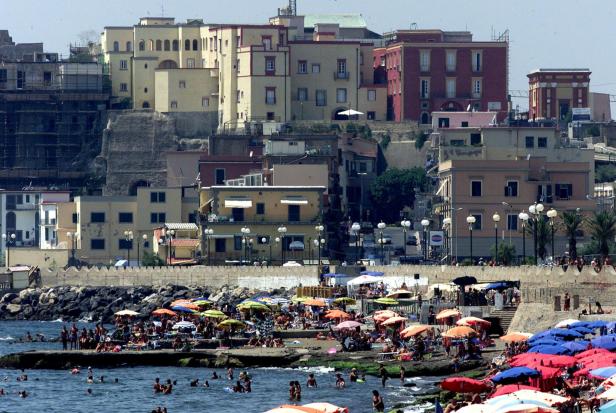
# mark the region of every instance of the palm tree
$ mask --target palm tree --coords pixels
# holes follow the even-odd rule
[[[537,258],[540,258],[541,260],[545,259],[547,252],[547,246],[550,245],[551,239],[551,228],[547,220],[543,216],[537,217],[539,218],[534,217],[528,221],[528,225],[526,227],[526,232],[531,239],[533,239],[535,235],[535,226],[536,228],[536,236]]]
[[[609,255],[609,248],[611,243],[613,243],[616,236],[616,213],[609,211],[598,212],[600,213],[595,212],[592,217],[588,221],[588,227],[592,239],[597,245],[599,252],[603,259]]]
[[[569,251],[569,256],[572,260],[577,258],[577,243],[576,236],[583,222],[583,218],[581,214],[576,210],[572,211],[565,211],[562,216],[562,223],[564,227],[564,231],[568,239]]]

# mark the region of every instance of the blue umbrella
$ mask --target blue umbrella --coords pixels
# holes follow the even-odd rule
[[[616,336],[614,335],[605,335],[607,336],[602,336],[591,340],[591,344],[595,347],[602,348],[612,351],[612,350],[616,350]]]
[[[613,376],[616,375],[616,366],[607,366],[609,367],[604,367],[591,370],[590,373],[593,377],[594,376],[605,379]]]
[[[380,276],[383,276],[384,274],[384,272],[376,271],[361,271],[360,275]]]
[[[177,305],[179,306],[174,306],[173,305],[172,310],[180,312],[191,313],[195,313],[195,310],[181,306]]]
[[[584,327],[588,328],[589,324],[591,324],[591,322],[585,321],[578,321],[573,323],[568,326],[569,328]]]
[[[540,345],[532,347],[527,351],[530,353],[537,353],[553,355],[558,355],[569,354],[571,351],[561,345]]]
[[[572,341],[562,344],[562,347],[566,348],[572,352],[572,353],[584,351],[588,348],[589,341],[583,340],[581,341]]]
[[[342,277],[349,277],[349,275],[340,273],[328,273],[323,275],[325,277],[333,278]]]
[[[509,287],[510,285],[510,283],[503,281],[499,282],[496,282],[490,283],[483,289],[487,290],[491,290],[494,289],[498,290],[499,289],[504,289]]]
[[[585,335],[586,334],[594,334],[594,330],[590,329],[586,327],[578,326],[580,327],[574,327],[572,330],[580,333]]]
[[[557,337],[544,337],[532,342],[532,347],[541,346],[556,346],[565,343],[564,341],[560,340],[559,341]]]
[[[547,330],[541,333],[538,333],[544,336],[548,335],[555,336],[565,338],[583,338],[583,335],[579,333],[574,330],[563,329],[559,328],[552,328],[554,329]],[[531,338],[535,338],[536,335]]]
[[[598,411],[601,413],[615,413],[616,411],[616,400],[613,400],[609,402],[600,407]]]
[[[540,375],[540,374],[537,370],[526,367],[515,367],[510,369],[503,371],[491,378],[491,381],[498,384],[513,383],[525,378],[532,377],[536,377]]]
[[[609,329],[613,330],[616,329],[616,322],[609,322],[608,324],[607,322],[606,328]]]
[[[590,322],[588,323],[587,328],[591,328],[593,329],[606,327],[608,323],[606,321],[600,320],[595,320],[597,321]]]

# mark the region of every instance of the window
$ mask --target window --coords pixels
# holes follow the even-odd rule
[[[166,193],[164,192],[151,192],[150,195],[150,202],[153,203],[165,203],[166,201]]]
[[[162,51],[162,41],[160,40],[156,40],[156,51]]]
[[[184,47],[185,51],[190,51],[190,40],[188,39],[186,39],[184,43]]]
[[[120,91],[122,92],[126,92],[128,91],[128,87],[127,83],[120,83]]]
[[[481,134],[479,133],[471,133],[470,136],[470,144],[473,145],[477,145],[481,144]]]
[[[243,237],[239,235],[235,235],[233,239],[234,239],[234,250],[237,251],[242,251],[243,247],[242,241]]]
[[[336,102],[339,103],[346,103],[347,101],[347,89],[345,88],[338,88],[336,91]]]
[[[300,206],[298,205],[288,205],[288,221],[291,222],[299,222],[300,220]]]
[[[221,168],[217,168],[216,170],[215,168],[215,185],[224,185],[225,177],[225,169]]]
[[[276,70],[275,65],[275,57],[265,57],[265,74],[268,75],[274,75]]]
[[[139,51],[145,51],[145,41],[143,40],[141,40],[138,47]]]
[[[73,224],[77,224],[78,222],[78,213],[73,213],[72,216],[72,222]]]
[[[448,78],[446,81],[446,97],[449,98],[455,98],[456,96],[456,79],[454,78]]]
[[[175,51],[179,51],[179,41],[177,40],[173,40],[172,43],[172,50]]]
[[[119,238],[121,239],[118,239],[118,246],[119,250],[132,250],[133,248],[133,240],[127,240],[123,238]]]
[[[508,214],[507,217],[507,230],[513,231],[517,231],[518,229],[518,215],[514,214]]]
[[[240,103],[241,97],[241,92],[242,91],[238,90],[236,92],[236,103]]]
[[[164,51],[170,51],[171,49],[171,44],[169,40],[164,40]]]
[[[120,70],[128,70],[128,64],[127,60],[120,60]]]
[[[377,91],[373,89],[369,89],[367,95],[367,100],[370,101],[376,101],[376,96],[377,98],[376,92]]]
[[[558,199],[563,200],[567,200],[571,199],[572,195],[572,184],[555,184],[555,195]]]
[[[105,213],[103,212],[92,212],[91,215],[90,222],[93,223],[104,223],[105,221]]]
[[[243,222],[244,220],[244,209],[242,208],[232,208],[232,217],[234,222]]]
[[[307,101],[308,99],[308,89],[306,88],[298,88],[297,99],[299,101]]]
[[[195,60],[192,58],[188,58],[187,61],[187,68],[194,68],[195,66]]]
[[[264,47],[265,50],[271,50],[272,48],[272,41],[271,36],[262,36],[262,43]]]
[[[518,181],[507,181],[507,183],[505,187],[505,196],[508,197],[517,197],[518,195]]]
[[[105,239],[91,239],[90,242],[90,248],[93,250],[104,250],[105,248]]]
[[[179,88],[182,89],[186,88],[186,81],[182,80],[180,80],[179,83]]]
[[[428,99],[430,95],[430,80],[428,79],[421,79],[420,82],[420,97],[424,99]]]
[[[539,148],[547,148],[547,137],[538,137],[537,142],[538,149]]]
[[[119,223],[133,223],[133,213],[129,212],[120,212],[118,216],[118,219]]]
[[[316,90],[315,95],[316,106],[326,106],[327,104],[327,91],[325,90]]]
[[[307,74],[308,70],[307,65],[307,61],[303,60],[299,60],[301,61],[298,61],[298,74]]]
[[[222,238],[219,238],[215,239],[215,252],[218,253],[222,253],[226,252],[226,239]]]
[[[450,141],[450,145],[453,146],[464,146],[465,142],[463,139],[453,139]]]
[[[236,68],[238,74],[240,71],[240,59],[237,59],[236,62]]]
[[[374,111],[367,111],[367,115],[366,115],[368,120],[376,120],[376,112]]]
[[[474,197],[481,197],[482,195],[482,181],[477,180],[473,180],[472,182],[471,180],[471,196]]]
[[[473,226],[473,230],[481,230],[482,228],[482,215],[480,214],[471,214],[475,219],[476,220]]]
[[[192,47],[193,51],[198,51],[199,47],[198,42],[198,40],[194,39],[192,41]]]
[[[259,215],[264,215],[265,213],[265,204],[263,203],[256,203],[256,214]]]
[[[236,36],[236,47],[241,47],[241,36]]]
[[[144,88],[144,93],[146,93],[147,95],[148,91],[148,88],[146,88],[148,87]]]
[[[532,136],[526,136],[525,139],[525,147],[528,148],[534,148],[534,137]]]
[[[177,101],[171,101],[170,106],[171,109],[176,109],[178,108],[178,104]]]
[[[272,87],[266,87],[265,94],[265,103],[269,105],[273,105],[276,104],[276,88]]]
[[[463,127],[464,128],[469,126],[469,125],[468,121],[462,121],[461,123],[461,127]],[[472,139],[472,134],[471,137]]]
[[[480,51],[473,51],[472,54],[472,69],[474,72],[478,72],[482,71],[482,52]]]
[[[312,73],[320,73],[320,64],[318,64],[314,63],[316,64],[312,64]]]
[[[118,41],[114,41],[113,44],[113,51],[115,52],[119,52],[120,50],[119,46],[119,42]]]
[[[456,63],[457,59],[456,52],[455,50],[450,50],[446,51],[446,70],[450,72],[455,71],[456,69]]]
[[[477,98],[481,97],[482,91],[482,80],[480,79],[473,79],[473,97]]]
[[[337,71],[338,77],[342,78],[346,78],[347,72],[347,63],[346,59],[338,59],[337,62]]]
[[[166,221],[166,213],[157,213],[155,212],[150,214],[150,222],[153,224],[164,224]]]
[[[209,107],[210,102],[208,97],[202,97],[202,107]]]
[[[429,71],[430,69],[430,50],[421,50],[420,53],[420,71],[425,72]]]

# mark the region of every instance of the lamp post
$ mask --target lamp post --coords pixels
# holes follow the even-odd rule
[[[492,218],[494,222],[495,234],[495,249],[494,260],[496,265],[498,265],[498,223],[499,223],[501,219],[500,215],[496,212],[493,216]]]
[[[522,263],[524,264],[526,256],[524,255],[526,254],[525,249],[525,231],[527,223],[529,219],[529,215],[525,212],[523,211],[518,214],[518,218],[522,221],[522,227],[523,255],[523,259]]]
[[[448,256],[448,260],[451,265],[451,261],[452,251],[451,252],[452,245],[450,237],[451,237],[451,232],[452,218],[448,217],[447,217],[443,219],[443,229],[445,232],[445,236],[446,246],[445,250]]]
[[[355,237],[356,257],[355,261],[356,263],[359,261],[360,257],[360,237],[361,225],[357,222],[356,222],[352,224],[351,229]]]
[[[264,244],[269,245],[269,263],[271,263],[267,265],[271,265],[272,255],[272,245],[271,240],[268,240],[268,238],[264,237],[261,238],[261,243]]]
[[[209,267],[211,264],[211,252],[210,245],[211,239],[214,233],[214,232],[213,228],[206,228],[205,230],[205,234],[207,245],[207,262]]]
[[[544,209],[544,205],[540,203],[536,203],[528,207],[529,211],[533,216],[533,226],[534,248],[534,263],[536,266],[538,262],[537,258],[538,254],[537,245],[537,238],[538,234],[537,232],[538,220],[542,213]]]
[[[247,251],[248,245],[248,237],[250,233],[250,229],[247,227],[242,227],[240,231],[241,231],[242,235],[243,255],[240,260],[240,265],[243,265],[243,261],[245,261],[248,257],[248,249]]]
[[[404,251],[404,255],[406,258],[407,252],[407,233],[412,223],[408,220],[402,220],[401,223],[402,231],[403,229],[404,241],[403,239],[404,245],[403,247]]]
[[[140,246],[140,242],[138,240],[137,247],[137,254],[138,258],[137,262],[139,268],[141,264]],[[144,246],[143,244],[144,253],[145,251],[146,245],[148,237],[148,235],[147,234],[143,234],[142,237],[143,242]]]
[[[554,264],[555,256],[555,247],[554,242],[555,228],[554,230],[555,223],[555,219],[557,216],[557,211],[553,208],[552,208],[546,212],[550,222],[551,232],[551,243],[552,261]]]
[[[318,266],[317,264],[318,271],[319,276],[321,272],[321,244],[320,242],[322,234],[324,230],[324,226],[321,224],[319,224],[315,226],[315,230],[317,233],[317,238],[316,238],[318,245]]]
[[[428,219],[424,218],[421,222],[421,223],[423,230],[424,250],[424,260],[427,261],[428,259],[428,242],[427,233],[430,222]]]
[[[473,228],[476,221],[475,217],[471,215],[468,215],[466,219],[468,226],[470,238],[470,252],[471,264],[474,265],[473,248]]]
[[[276,237],[274,241],[275,241],[276,245],[278,245],[281,241],[280,237]],[[272,246],[270,241],[270,261],[272,261]],[[272,263],[273,265],[273,262]]]
[[[124,238],[126,242],[127,256],[127,266],[131,267],[130,266],[130,249],[132,248],[133,236],[133,232],[125,229],[124,234]]]
[[[281,247],[281,261],[282,259],[281,265],[284,265],[285,259],[285,237],[288,230],[285,226],[280,226],[277,231],[280,235]]]
[[[377,226],[379,230],[380,234],[380,238],[379,240],[381,247],[381,252],[383,264],[385,263],[384,248],[383,230],[386,228],[386,224],[385,223],[381,221]]]

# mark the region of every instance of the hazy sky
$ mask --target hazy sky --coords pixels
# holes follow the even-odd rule
[[[378,32],[408,28],[415,22],[420,29],[471,30],[476,40],[490,40],[492,32],[510,31],[510,67],[509,86],[511,90],[527,90],[527,72],[538,67],[587,67],[592,70],[591,87],[593,91],[616,94],[616,1],[609,0],[381,0],[298,0],[298,13],[360,13],[366,18],[370,29]],[[93,30],[99,34],[105,25],[133,25],[142,16],[158,16],[162,14],[181,20],[188,18],[202,18],[205,22],[220,23],[265,23],[286,0],[100,0],[0,0],[0,29],[8,29],[16,42],[44,41],[47,50],[66,54],[69,42],[77,42],[80,33]]]

